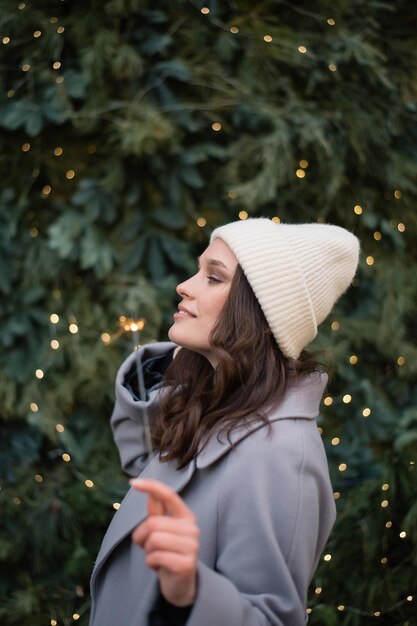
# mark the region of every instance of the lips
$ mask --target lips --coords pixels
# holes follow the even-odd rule
[[[192,313],[192,312],[182,305],[179,305],[178,308],[178,316],[190,317],[194,318],[197,316]]]

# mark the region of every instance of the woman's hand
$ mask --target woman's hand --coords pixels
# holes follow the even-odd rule
[[[149,494],[148,503],[148,518],[138,526],[132,534],[133,541],[145,550],[147,566],[156,571],[159,579],[161,591],[166,600],[175,606],[186,606],[193,603],[196,595],[197,587],[197,560],[199,549],[199,531],[194,514],[185,504],[176,492],[159,481],[148,479],[133,479],[130,484],[133,488]]]

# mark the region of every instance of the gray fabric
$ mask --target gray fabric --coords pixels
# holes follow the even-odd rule
[[[326,375],[315,373],[290,389],[280,404],[268,410],[272,431],[260,423],[236,430],[232,438],[235,448],[227,441],[212,439],[196,460],[179,472],[172,463],[160,463],[156,455],[148,464],[141,420],[144,403],[134,400],[122,383],[135,358],[132,354],[122,365],[116,379],[116,402],[111,422],[123,466],[129,474],[158,479],[174,488],[196,515],[201,531],[201,543],[198,571],[198,594],[186,626],[303,626],[308,619],[305,610],[307,589],[335,519],[335,506],[324,449],[316,422],[321,397],[327,381]],[[91,580],[92,608],[90,626],[148,626],[148,613],[158,594],[157,576],[145,567],[142,550],[130,541],[130,533],[146,516],[146,496],[130,489],[115,515],[103,540]],[[147,405],[151,418],[157,410],[160,391],[154,391]],[[173,347],[169,342],[145,347],[158,353]]]

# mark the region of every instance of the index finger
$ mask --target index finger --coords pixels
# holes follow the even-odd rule
[[[133,479],[130,483],[132,487],[140,491],[147,493],[152,496],[161,503],[166,511],[173,517],[180,518],[194,519],[194,514],[185,504],[181,497],[172,489],[163,483],[159,481],[151,479]]]

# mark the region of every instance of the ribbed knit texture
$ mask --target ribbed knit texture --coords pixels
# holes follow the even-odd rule
[[[284,354],[295,359],[317,334],[317,326],[327,317],[336,301],[351,283],[357,267],[359,255],[359,241],[352,233],[340,227],[326,224],[278,224],[266,218],[255,218],[231,223],[218,228],[212,233],[211,241],[219,237],[231,248],[243,270],[258,300],[278,344]]]

